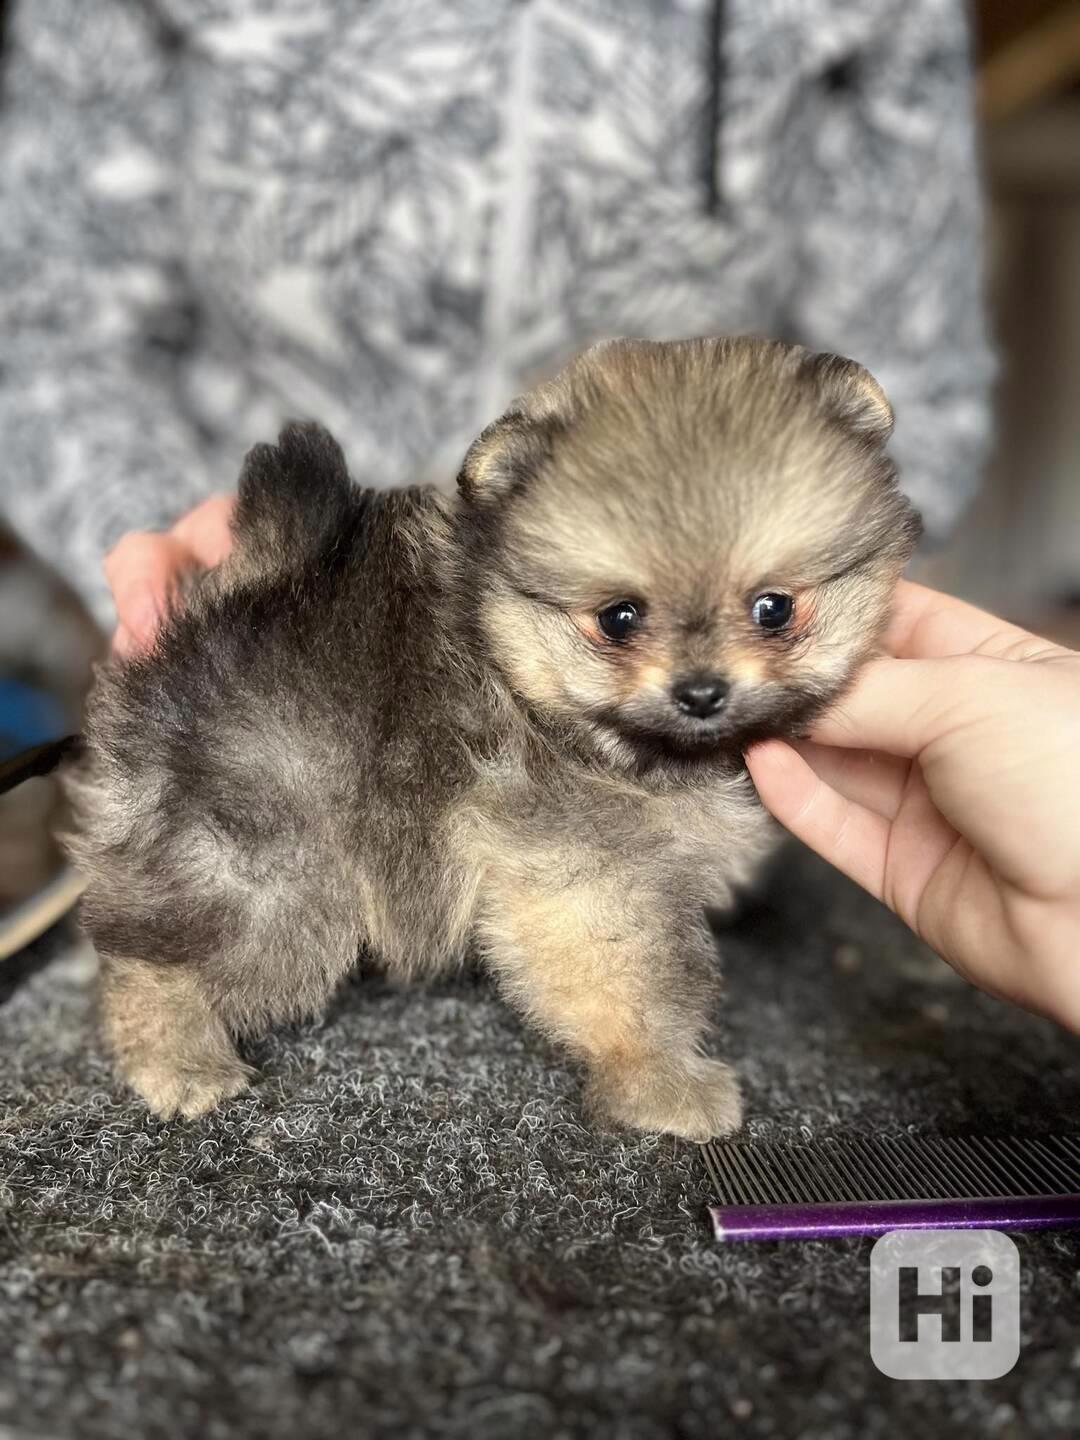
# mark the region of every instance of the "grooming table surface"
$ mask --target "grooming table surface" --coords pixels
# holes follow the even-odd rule
[[[1015,1437],[1080,1433],[1078,1240],[1074,1234],[1021,1235],[1023,1351],[1016,1371],[993,1383],[892,1382],[874,1371],[867,1348],[868,1240],[716,1245],[704,1210],[711,1188],[697,1148],[667,1139],[603,1136],[582,1123],[580,1079],[474,977],[411,993],[366,976],[346,989],[325,1022],[276,1037],[257,1050],[263,1081],[215,1117],[163,1127],[117,1093],[90,1037],[92,957],[52,935],[49,948],[0,968],[0,1438],[79,1435],[80,1440],[278,1440],[357,1433],[501,1440],[508,1435],[615,1436],[635,1440],[739,1434],[873,1440],[913,1431]],[[780,884],[719,938],[726,960],[725,1046],[744,1077],[752,1133],[761,1138],[898,1133],[921,1123],[939,1133],[1034,1134],[1076,1130],[1080,1107],[1080,1041],[967,989],[884,912],[804,853],[787,852]]]

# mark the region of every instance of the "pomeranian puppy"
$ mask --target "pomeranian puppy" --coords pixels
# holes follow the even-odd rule
[[[470,447],[453,498],[432,488],[380,493],[353,486],[337,444],[315,424],[293,425],[245,458],[230,558],[199,581],[146,656],[103,668],[88,704],[86,751],[66,776],[77,825],[69,847],[88,879],[82,919],[102,958],[102,1024],[122,1076],[159,1116],[197,1116],[251,1081],[236,1040],[317,1011],[363,953],[403,977],[432,976],[474,951],[525,1016],[586,1063],[592,1096],[615,1123],[700,1140],[738,1128],[741,1102],[733,1071],[705,1050],[717,973],[704,907],[728,904],[777,839],[742,764],[742,749],[757,737],[797,734],[844,689],[876,644],[919,525],[884,451],[893,416],[880,386],[857,363],[769,340],[732,338],[666,343],[616,341],[595,347],[516,403]]]

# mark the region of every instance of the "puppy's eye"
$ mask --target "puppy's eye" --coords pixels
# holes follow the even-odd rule
[[[626,641],[641,623],[641,613],[638,606],[632,602],[623,600],[615,603],[598,612],[597,623],[602,632],[610,639],[617,642]]]
[[[767,631],[777,631],[784,628],[791,620],[794,610],[794,602],[791,596],[778,592],[767,592],[760,595],[754,600],[751,612],[754,622]]]

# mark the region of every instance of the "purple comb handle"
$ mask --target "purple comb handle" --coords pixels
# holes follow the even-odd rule
[[[894,1229],[983,1228],[1029,1230],[1080,1225],[1080,1194],[1020,1197],[815,1203],[709,1206],[716,1239],[729,1240],[817,1239],[841,1236],[878,1235]]]

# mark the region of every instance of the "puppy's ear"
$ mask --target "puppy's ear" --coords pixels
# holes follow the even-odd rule
[[[551,382],[515,400],[500,418],[485,428],[468,450],[458,476],[458,488],[466,498],[479,501],[495,500],[522,488],[550,456],[555,438],[566,428],[568,418],[563,412],[564,395],[558,382]]]
[[[807,366],[820,396],[829,410],[845,423],[877,444],[884,445],[892,432],[894,420],[892,408],[881,386],[868,370],[854,361],[837,355],[823,353],[810,355]]]

